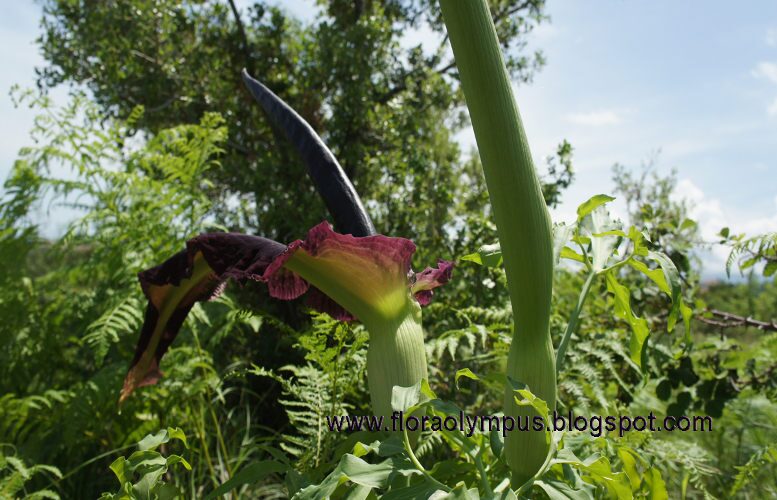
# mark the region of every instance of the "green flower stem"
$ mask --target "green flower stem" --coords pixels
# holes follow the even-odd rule
[[[365,325],[370,334],[370,339],[367,357],[368,382],[374,415],[389,417],[392,413],[391,403],[393,387],[396,385],[406,387],[411,386],[428,377],[427,364],[421,320],[421,310],[417,303],[409,301],[404,315],[398,316],[394,321],[365,321]]]
[[[474,461],[476,466],[478,470],[478,474],[480,478],[481,487],[487,496],[488,499],[493,491],[491,487],[485,467],[481,458],[485,448],[481,447],[480,451],[474,456]]]
[[[507,375],[527,385],[536,396],[544,400],[552,412],[556,399],[556,380],[555,361],[549,331],[549,321],[553,272],[552,235],[550,219],[540,187],[491,16],[485,0],[441,0],[442,13],[451,42],[476,139],[497,227],[514,315],[515,332],[507,363]],[[514,432],[507,435],[505,442],[506,457],[513,473],[513,485],[519,485],[531,478],[545,460],[548,449],[544,432]],[[505,414],[514,417],[536,415],[532,409],[518,407],[514,402],[512,390],[508,387],[505,392]]]
[[[410,443],[410,439],[406,427],[403,431],[403,442],[405,450],[409,458],[418,471],[423,475],[425,479],[443,491],[450,492],[451,488],[437,480],[426,470],[417,458]]]
[[[392,413],[391,403],[393,388],[396,384],[405,387],[412,386],[428,376],[420,305],[411,295],[403,275],[397,287],[387,291],[379,300],[366,298],[362,295],[335,270],[331,270],[319,265],[311,258],[297,254],[284,265],[299,275],[351,312],[362,321],[370,335],[367,359],[368,384],[371,397],[373,412],[376,416],[390,417]]]
[[[580,313],[582,309],[592,284],[598,273],[592,270],[585,281],[576,306],[572,312],[563,337],[558,347],[556,355],[556,370],[557,374],[561,372],[566,351],[572,334],[576,329]]]

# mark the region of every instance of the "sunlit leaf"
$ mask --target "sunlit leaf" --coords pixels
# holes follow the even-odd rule
[[[578,222],[582,221],[584,217],[588,215],[598,207],[604,204],[614,200],[615,198],[608,195],[602,194],[595,195],[577,207]]]
[[[568,243],[574,232],[575,227],[572,225],[567,225],[563,223],[553,225],[553,239],[554,263],[558,265],[559,258],[563,256],[564,249],[574,253],[565,246]]]
[[[586,216],[581,225],[581,233],[589,238],[591,247],[590,255],[592,260],[591,264],[594,271],[598,272],[605,268],[617,245],[621,237],[621,223],[611,218],[608,211],[603,206],[597,206]]]
[[[607,290],[613,294],[615,314],[629,323],[632,333],[629,345],[629,352],[632,360],[642,369],[643,351],[649,332],[648,326],[646,320],[635,315],[631,309],[629,289],[618,282],[615,272],[611,270],[606,273]]]
[[[459,378],[463,377],[478,381],[481,379],[468,368],[464,368],[457,371],[455,377],[455,382],[458,389]]]
[[[534,485],[542,489],[547,495],[550,500],[587,500],[591,498],[591,492],[584,490],[573,489],[570,485],[564,482],[551,479],[546,480],[539,480],[534,482]]]
[[[498,267],[502,265],[502,255],[499,243],[495,243],[493,244],[483,245],[475,252],[461,257],[460,260],[474,262],[474,263],[488,267]]]

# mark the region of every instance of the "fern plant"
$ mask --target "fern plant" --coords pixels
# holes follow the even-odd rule
[[[0,498],[8,499],[17,498],[23,498],[31,500],[44,499],[58,500],[61,496],[55,491],[47,488],[31,489],[29,483],[38,476],[47,476],[51,479],[60,479],[62,475],[58,468],[48,465],[39,464],[27,465],[24,461],[13,454],[8,454],[9,445],[0,445]]]

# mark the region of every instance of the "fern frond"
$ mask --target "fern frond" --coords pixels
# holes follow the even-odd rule
[[[143,320],[143,310],[139,298],[133,293],[118,301],[115,305],[107,309],[105,313],[87,327],[86,332],[81,341],[92,349],[94,362],[98,365],[102,363],[112,344],[117,343],[122,335],[127,335],[136,332]]]
[[[741,490],[754,481],[763,471],[764,467],[777,463],[777,444],[772,444],[759,450],[751,456],[745,465],[736,467],[738,471],[735,477],[734,483],[730,491],[730,496],[733,497]]]
[[[741,272],[759,262],[765,262],[764,276],[768,277],[777,272],[777,232],[754,236],[750,238],[736,240],[741,237],[734,237],[735,242],[732,246],[728,257],[726,261],[726,272],[730,278],[730,272],[735,262],[738,263]]]

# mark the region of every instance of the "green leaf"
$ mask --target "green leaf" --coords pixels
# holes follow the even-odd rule
[[[121,456],[114,460],[109,467],[111,471],[113,471],[119,482],[123,484],[130,481],[127,476],[127,473],[132,471],[127,471],[126,457]]]
[[[395,469],[393,460],[389,459],[383,461],[377,464],[370,464],[361,459],[349,454],[344,456],[338,466],[347,479],[355,483],[373,488],[386,488],[388,477]]]
[[[513,387],[514,392],[519,396],[515,396],[515,402],[520,406],[530,406],[535,409],[540,416],[547,419],[547,417],[549,410],[546,402],[534,395],[528,387],[523,384],[518,384]],[[522,386],[525,388],[515,388]]]
[[[165,457],[155,451],[149,450],[145,450],[143,451],[137,451],[131,454],[127,460],[127,468],[132,471],[138,472],[138,469],[154,469],[163,467],[166,465],[166,461]]]
[[[395,473],[401,473],[405,475],[420,474],[416,469],[405,468],[403,462],[390,458],[376,464],[371,464],[351,454],[346,454],[341,459],[337,466],[320,484],[308,486],[297,493],[298,498],[322,500],[330,498],[334,492],[339,486],[347,481],[372,489],[377,488],[387,488],[390,476]]]
[[[179,463],[188,470],[192,469],[191,465],[182,457],[178,455],[171,455],[167,457],[166,462],[167,467],[171,467],[175,464]]]
[[[588,475],[583,478],[592,482],[597,483],[605,487],[612,498],[633,498],[633,494],[628,476],[622,472],[613,472],[609,461],[606,457],[593,455],[580,464],[575,467]]]
[[[136,483],[132,485],[132,491],[136,498],[145,500],[148,499],[150,500],[156,496],[151,493],[160,483],[162,476],[166,471],[166,467],[159,467],[151,469],[145,471]]]
[[[664,272],[659,268],[655,269],[651,269],[643,262],[632,259],[628,263],[631,267],[640,272],[647,277],[657,285],[661,291],[665,292],[671,296],[672,292],[667,283]]]
[[[639,231],[636,227],[632,226],[629,229],[628,237],[633,243],[633,254],[639,256],[647,256],[648,250],[645,245],[645,241],[649,241],[649,236],[643,231]]]
[[[649,335],[649,330],[646,320],[635,315],[632,310],[630,304],[630,294],[629,289],[619,283],[614,270],[606,272],[606,282],[608,290],[613,295],[614,303],[615,315],[627,321],[631,327],[632,333],[629,344],[630,358],[642,369],[643,350],[647,339]]]
[[[666,488],[666,484],[662,477],[658,468],[652,468],[644,475],[650,491],[650,500],[668,500],[669,496]]]
[[[628,476],[632,490],[636,491],[639,489],[642,479],[637,467],[637,463],[638,455],[632,453],[630,448],[624,446],[617,449],[618,458],[621,460],[623,472]]]
[[[464,482],[460,482],[449,492],[435,495],[433,499],[438,500],[479,500],[480,498],[477,488],[468,488]]]
[[[604,194],[599,194],[592,197],[577,208],[578,222],[582,221],[585,216],[589,214],[595,209],[600,206],[611,201],[615,200],[615,198]]]
[[[681,231],[688,229],[695,228],[698,226],[696,222],[694,220],[686,218],[682,222],[679,228],[680,232]]]
[[[461,376],[472,380],[478,381],[481,379],[477,375],[472,372],[469,368],[464,368],[457,371],[455,377],[455,383],[458,390],[459,386],[458,383]]]
[[[163,429],[154,434],[149,434],[139,441],[137,446],[139,450],[143,451],[148,450],[152,450],[156,449],[160,445],[169,441],[169,436],[167,430]]]
[[[377,454],[382,457],[389,457],[401,454],[405,452],[403,440],[398,435],[393,435],[386,440],[381,441],[378,447]]]
[[[183,442],[185,448],[188,448],[188,443],[184,432],[180,428],[176,427],[174,428],[168,427],[167,431],[170,439],[177,439]]]
[[[490,431],[489,437],[489,442],[493,455],[498,458],[501,458],[504,447],[504,439],[500,431],[495,428]]]
[[[547,495],[550,500],[589,500],[592,496],[590,492],[581,489],[579,490],[574,489],[565,482],[550,479],[545,481],[541,480],[534,481],[534,485],[542,489]]]
[[[166,428],[168,429],[163,429],[154,434],[149,434],[142,439],[138,444],[138,448],[140,451],[153,450],[162,444],[168,442],[172,439],[177,439],[183,442],[184,446],[188,448],[188,444],[184,432],[179,428]]]
[[[567,247],[565,247],[560,250],[560,258],[564,258],[582,263],[585,263],[585,258],[573,250]]]
[[[391,403],[393,411],[407,412],[408,409],[414,407],[422,401],[421,382],[419,382],[410,387],[394,386],[392,392],[392,399]]]
[[[460,260],[473,262],[480,265],[488,267],[498,267],[502,265],[502,254],[500,244],[498,243],[483,245],[476,252],[461,257]]]
[[[672,302],[672,308],[669,315],[667,323],[667,331],[672,332],[676,323],[680,316],[683,316],[686,333],[686,339],[690,339],[690,318],[691,310],[683,302],[681,282],[680,275],[674,263],[665,254],[657,252],[650,251],[645,253],[649,259],[653,260],[659,264],[659,268],[655,269],[650,269],[643,262],[633,259],[628,262],[633,268],[641,272],[658,286],[660,290],[669,295]]]
[[[288,465],[272,460],[259,461],[254,462],[244,467],[232,477],[210,493],[205,498],[209,500],[228,493],[232,490],[247,484],[255,484],[271,474],[284,472],[289,469]]]
[[[554,264],[558,264],[560,258],[563,254],[564,250],[574,253],[574,252],[566,247],[567,242],[568,243],[574,232],[575,226],[569,226],[563,223],[553,225],[553,242]],[[582,263],[582,255],[580,260]]]
[[[591,211],[585,219],[581,227],[583,234],[591,239],[591,249],[592,267],[594,271],[598,272],[603,270],[614,251],[619,241],[623,234],[620,230],[622,226],[620,222],[612,219],[604,207],[600,206]]]
[[[669,257],[662,253],[650,251],[647,256],[658,263],[663,274],[665,284],[662,290],[670,296],[673,305],[668,320],[668,331],[671,332],[679,316],[683,302],[680,275],[676,267]],[[686,325],[686,330],[690,326]]]
[[[172,484],[160,483],[155,486],[153,493],[155,496],[155,500],[172,500],[177,499],[184,498],[182,491],[179,488]]]
[[[545,437],[548,444],[551,442],[551,432],[547,430],[549,427],[549,409],[547,402],[533,394],[529,387],[525,384],[507,377],[514,394],[514,400],[517,405],[522,406],[531,406],[545,422],[546,426]]]

